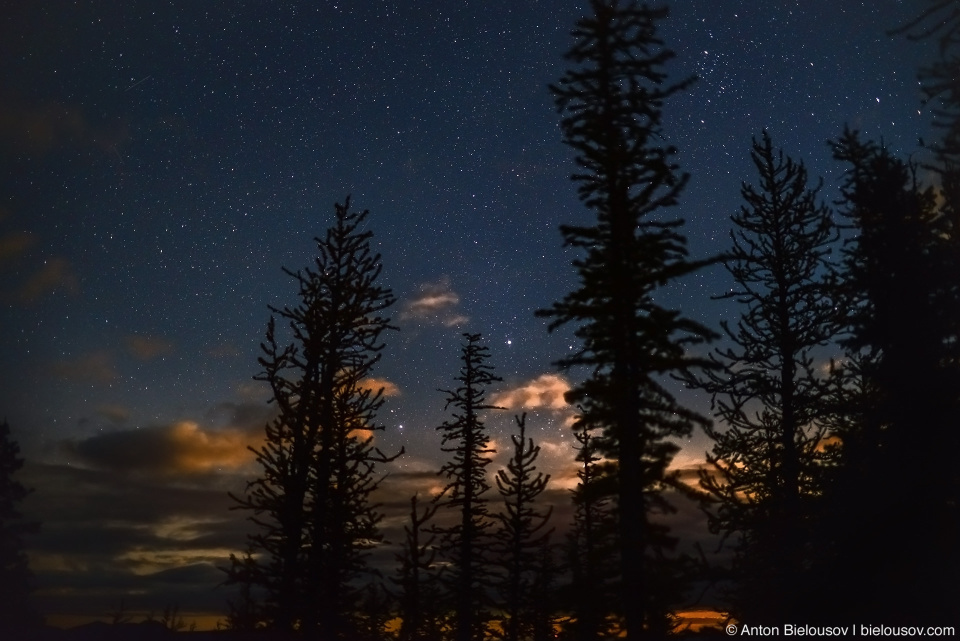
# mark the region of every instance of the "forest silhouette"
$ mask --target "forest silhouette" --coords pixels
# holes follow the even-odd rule
[[[485,417],[498,409],[486,396],[498,377],[482,333],[464,333],[450,388],[437,391],[449,418],[437,428],[446,460],[435,472],[442,490],[414,494],[392,568],[372,559],[384,540],[376,491],[384,479],[381,466],[405,454],[377,449],[385,389],[369,384],[394,328],[389,317],[394,295],[378,281],[386,266],[372,247],[374,216],[339,202],[311,266],[286,272],[297,285],[298,300],[271,311],[255,378],[267,384],[276,413],[255,453],[259,475],[232,498],[237,519],[248,518],[256,530],[223,570],[229,605],[217,638],[444,641],[646,638],[727,634],[684,626],[676,612],[697,605],[716,609],[735,625],[809,624],[956,625],[960,553],[960,430],[960,45],[960,4],[939,0],[893,36],[938,39],[940,57],[919,73],[943,138],[928,144],[922,165],[848,129],[827,144],[844,169],[840,200],[824,203],[817,180],[762,130],[749,142],[755,175],[742,178],[742,209],[732,215],[729,247],[719,256],[689,258],[682,220],[670,216],[688,181],[662,128],[663,109],[695,79],[670,80],[665,67],[674,54],[656,30],[668,10],[626,0],[591,0],[589,14],[576,23],[566,72],[552,87],[564,141],[574,152],[573,184],[594,222],[560,227],[563,244],[574,250],[578,287],[536,315],[549,320],[549,330],[569,327],[580,344],[555,364],[578,381],[565,397],[576,412],[570,458],[579,467],[567,523],[542,495],[552,479],[536,467],[540,449],[524,414],[516,416],[507,467],[495,471]],[[0,630],[13,638],[52,638],[28,603],[31,583],[23,550],[33,529],[17,510],[28,491],[13,479],[23,462],[4,422],[0,430]],[[711,328],[660,302],[663,288],[711,264],[727,269],[736,288],[716,295],[734,302],[739,315]],[[680,496],[697,501],[726,554],[693,556],[664,523]],[[175,610],[145,628],[117,617],[115,625],[75,631],[75,638],[158,638],[181,629]],[[703,429],[713,442],[696,486],[686,484],[672,465],[681,438]],[[671,390],[677,380],[710,396],[711,417],[686,408]]]

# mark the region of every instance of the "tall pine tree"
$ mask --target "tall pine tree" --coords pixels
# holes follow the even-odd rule
[[[705,264],[688,261],[681,220],[665,220],[659,212],[675,204],[687,178],[672,161],[675,149],[662,143],[661,116],[663,101],[689,84],[689,80],[668,85],[664,66],[673,55],[656,35],[656,25],[668,11],[625,0],[590,0],[592,14],[580,20],[573,34],[576,41],[566,57],[574,66],[553,87],[565,142],[574,148],[580,171],[573,176],[584,204],[597,213],[595,226],[561,226],[566,245],[583,250],[585,257],[575,260],[581,286],[538,316],[552,317],[551,330],[570,322],[582,343],[581,350],[557,363],[564,368],[584,366],[592,376],[569,392],[568,401],[582,405],[585,420],[605,428],[598,444],[602,453],[616,463],[619,540],[623,577],[619,595],[628,636],[638,639],[645,631],[664,632],[665,616],[654,603],[655,587],[648,564],[659,563],[655,548],[669,547],[671,541],[655,533],[650,521],[651,514],[671,510],[662,493],[668,482],[667,468],[677,448],[669,438],[688,435],[695,424],[705,424],[708,420],[680,406],[660,378],[704,362],[689,355],[688,348],[713,336],[707,328],[655,302],[656,290]]]
[[[442,390],[447,396],[447,408],[453,407],[452,417],[438,428],[442,435],[442,450],[453,455],[438,472],[448,480],[437,501],[455,515],[455,521],[451,526],[436,529],[442,536],[442,551],[451,568],[448,585],[453,601],[456,641],[476,641],[484,638],[490,603],[490,559],[489,549],[493,520],[490,513],[488,492],[491,488],[486,476],[486,469],[494,452],[489,446],[490,440],[480,415],[483,410],[499,408],[486,403],[486,387],[500,380],[486,362],[490,350],[481,344],[481,335],[465,333],[461,356],[462,365],[457,377],[458,387],[453,390]]]
[[[751,157],[760,177],[757,186],[745,183],[740,190],[745,203],[733,218],[732,247],[725,261],[736,287],[720,297],[733,299],[745,309],[735,327],[721,323],[731,345],[714,351],[711,357],[718,367],[689,380],[710,394],[718,424],[706,430],[715,443],[707,458],[710,467],[701,473],[712,530],[735,540],[733,611],[739,620],[774,624],[801,616],[809,609],[803,598],[808,579],[804,560],[810,556],[811,526],[822,473],[827,387],[813,352],[830,344],[836,327],[828,258],[837,235],[829,208],[818,202],[818,187],[809,186],[805,167],[775,149],[766,131],[760,141],[753,140]]]
[[[943,135],[929,144],[935,154],[935,163],[924,169],[932,169],[939,180],[937,201],[939,212],[938,231],[943,241],[938,248],[946,274],[960,274],[960,4],[955,0],[928,0],[926,8],[913,20],[894,33],[906,33],[908,38],[915,40],[937,39],[937,57],[920,69],[919,78],[925,96],[924,105],[932,103],[933,127]],[[946,300],[940,301],[942,313],[953,319],[952,338],[945,356],[960,367],[960,279],[952,279],[953,287]]]
[[[956,542],[960,537],[960,484],[954,458],[960,443],[955,419],[960,411],[960,370],[956,359],[957,291],[956,273],[950,273],[944,246],[951,242],[948,218],[939,213],[934,189],[919,184],[914,166],[894,156],[889,150],[848,131],[832,144],[835,157],[849,164],[841,197],[845,214],[856,232],[843,249],[845,365],[836,370],[838,406],[835,431],[842,443],[828,495],[832,518],[825,523],[822,547],[833,553],[824,560],[832,579],[824,593],[827,607],[840,608],[840,614],[876,617],[887,622],[905,622],[922,617],[946,618],[956,613],[950,590],[945,590],[960,570]]]
[[[294,272],[284,269],[300,286],[298,306],[270,309],[288,324],[292,342],[281,344],[273,317],[269,323],[260,363],[264,371],[255,378],[269,384],[278,416],[267,426],[265,444],[254,451],[263,475],[249,484],[245,496],[236,498],[236,509],[248,510],[260,531],[250,537],[250,550],[260,557],[255,565],[237,559],[227,572],[234,581],[253,581],[266,598],[263,610],[270,628],[329,639],[350,638],[360,596],[356,581],[366,568],[364,550],[378,540],[379,513],[369,499],[378,482],[374,465],[387,459],[372,443],[372,432],[383,428],[375,423],[375,414],[383,402],[383,389],[373,389],[365,382],[380,358],[383,332],[392,328],[383,313],[395,300],[389,290],[376,283],[381,271],[380,256],[371,252],[371,232],[364,230],[368,212],[351,212],[349,200],[335,206],[335,221],[323,239],[316,239],[319,254],[313,267]]]

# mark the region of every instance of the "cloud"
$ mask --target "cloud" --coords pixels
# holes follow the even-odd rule
[[[557,411],[569,410],[570,406],[565,400],[564,395],[571,387],[569,382],[561,376],[554,374],[544,374],[518,387],[500,392],[492,396],[492,404],[503,407],[509,410],[524,410],[545,409]]]
[[[126,422],[130,418],[131,414],[127,408],[119,405],[113,405],[107,404],[98,406],[96,410],[97,414],[113,423],[118,425]]]
[[[394,383],[387,380],[374,377],[370,377],[360,381],[358,385],[361,389],[367,389],[375,393],[377,390],[382,389],[383,396],[388,397],[400,396],[400,388]]]
[[[44,295],[60,290],[66,291],[68,294],[75,295],[79,293],[79,280],[75,274],[69,262],[63,258],[52,258],[45,261],[43,267],[32,275],[20,288],[19,297],[22,302],[32,303]]]
[[[32,104],[8,93],[0,98],[0,142],[17,152],[39,157],[61,146],[69,144],[99,148],[105,152],[117,153],[116,148],[131,139],[126,123],[119,122],[109,125],[93,125],[78,108],[52,101]]]
[[[220,403],[207,414],[208,418],[216,419],[222,416],[225,420],[225,426],[250,433],[257,433],[263,429],[265,425],[274,419],[277,415],[277,409],[275,404],[269,404],[264,401],[256,400],[236,402],[229,401]]]
[[[140,335],[129,335],[124,341],[129,352],[135,357],[140,360],[147,361],[168,354],[173,351],[174,346],[172,342],[159,337]]]
[[[469,318],[457,310],[461,298],[452,289],[449,277],[443,276],[440,280],[434,283],[424,283],[419,286],[419,294],[404,304],[400,314],[400,320],[413,320],[420,321],[426,324],[439,324],[449,327],[459,326],[467,322]]]
[[[103,383],[113,382],[118,377],[110,353],[103,351],[96,351],[74,359],[58,361],[53,364],[52,369],[53,375],[72,382],[88,382],[93,381]]]
[[[28,232],[13,232],[0,237],[0,261],[12,260],[17,258],[33,245],[36,243],[36,236]]]
[[[85,462],[101,469],[142,474],[195,474],[224,469],[238,469],[250,462],[254,456],[247,447],[256,444],[257,437],[248,432],[236,429],[203,430],[196,422],[182,421],[169,425],[112,432],[97,435],[72,445],[72,450]]]
[[[185,482],[183,478],[130,476],[115,471],[28,461],[23,470],[25,483],[37,491],[23,504],[27,518],[43,523],[39,533],[27,539],[31,568],[38,584],[34,596],[40,608],[48,613],[96,615],[118,605],[123,598],[129,612],[145,614],[177,602],[196,612],[221,612],[225,593],[211,589],[224,579],[217,567],[227,565],[229,552],[242,550],[252,526],[240,513],[228,511],[233,504],[226,491],[242,492],[243,480],[235,475],[204,476],[201,483]]]

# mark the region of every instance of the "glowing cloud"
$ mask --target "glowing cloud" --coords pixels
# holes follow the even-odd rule
[[[449,277],[444,276],[436,283],[424,283],[419,286],[419,295],[404,304],[400,314],[400,320],[418,320],[426,323],[439,324],[449,327],[461,325],[469,320],[467,316],[460,313],[456,309],[460,302],[460,297],[452,290]]]
[[[400,390],[398,386],[392,382],[385,379],[371,377],[360,381],[359,384],[360,389],[369,390],[374,393],[381,388],[384,397],[395,397],[400,395]]]
[[[509,410],[520,410],[547,409],[557,411],[564,411],[570,408],[564,397],[565,393],[570,390],[570,383],[560,376],[555,374],[544,374],[519,387],[497,393],[492,398],[492,404],[503,407]]]

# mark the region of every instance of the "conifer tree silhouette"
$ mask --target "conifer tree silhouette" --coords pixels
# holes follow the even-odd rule
[[[404,526],[405,537],[401,553],[395,555],[399,565],[396,576],[391,579],[398,589],[397,598],[401,623],[398,635],[399,641],[442,641],[441,613],[438,608],[440,600],[436,563],[437,553],[436,536],[428,531],[427,525],[440,507],[435,504],[427,505],[421,513],[418,507],[418,498],[415,494],[411,499],[410,519]]]
[[[557,546],[552,543],[549,537],[543,537],[539,548],[536,552],[538,558],[533,582],[531,586],[531,592],[534,596],[530,610],[532,641],[547,641],[557,638],[557,624],[560,619],[558,592],[557,585],[560,572],[560,568],[556,560]]]
[[[934,128],[943,134],[938,139],[926,145],[934,150],[935,161],[923,169],[933,169],[939,179],[937,204],[939,212],[938,231],[943,241],[938,248],[943,269],[949,274],[960,273],[960,5],[954,0],[929,0],[926,8],[913,20],[892,33],[906,33],[909,39],[922,41],[934,37],[937,41],[937,57],[919,70],[919,79],[925,96],[924,105],[935,104],[931,109]],[[944,313],[953,319],[952,333],[956,338],[948,343],[946,357],[954,363],[960,363],[960,293],[958,284],[948,300],[941,301]],[[925,146],[921,138],[920,145]]]
[[[552,530],[545,530],[554,507],[538,508],[536,501],[547,487],[551,475],[536,471],[536,462],[541,448],[526,436],[526,414],[515,417],[519,433],[511,435],[514,452],[505,469],[499,470],[495,479],[498,490],[504,502],[504,511],[496,515],[500,525],[495,533],[495,546],[503,571],[497,582],[499,595],[498,610],[503,615],[502,638],[508,641],[519,641],[531,638],[534,631],[536,602],[547,598],[542,586],[539,592],[534,592],[534,587],[543,570],[543,547],[547,544]]]
[[[926,7],[916,17],[900,27],[891,30],[890,34],[905,34],[910,40],[922,40],[936,38],[939,52],[936,59],[919,69],[919,78],[924,95],[923,106],[931,106],[934,127],[943,133],[940,139],[930,144],[943,168],[949,167],[955,170],[960,162],[960,79],[960,5],[954,0],[929,0]]]
[[[732,247],[725,261],[736,287],[719,297],[733,299],[745,308],[735,326],[721,324],[731,344],[710,355],[718,367],[687,379],[711,395],[713,410],[720,423],[706,429],[714,443],[701,476],[712,530],[735,540],[733,608],[738,620],[774,624],[801,616],[810,609],[803,599],[807,578],[803,561],[811,555],[809,527],[821,488],[826,407],[828,391],[824,375],[818,371],[813,351],[832,343],[837,315],[827,258],[837,237],[829,208],[818,202],[819,186],[809,187],[806,168],[775,149],[766,131],[759,141],[754,138],[751,154],[759,179],[756,187],[745,182],[740,190],[745,203],[733,218]]]
[[[26,638],[19,636],[42,624],[42,618],[31,603],[32,577],[24,548],[26,535],[35,534],[39,529],[39,524],[25,521],[20,510],[20,503],[32,492],[14,477],[24,464],[18,443],[12,439],[9,424],[5,419],[0,425],[0,632],[11,635],[7,638]]]
[[[562,368],[588,367],[592,377],[569,392],[568,401],[581,404],[586,418],[604,430],[597,444],[602,453],[616,463],[619,540],[623,577],[619,593],[626,630],[631,639],[665,632],[664,612],[656,612],[647,564],[658,563],[654,549],[669,547],[672,541],[656,535],[650,525],[651,513],[672,510],[662,493],[668,481],[667,467],[677,448],[668,438],[689,434],[694,426],[708,420],[680,406],[660,378],[706,362],[689,354],[688,348],[714,336],[707,328],[654,301],[655,290],[707,263],[688,261],[680,220],[664,220],[660,210],[675,205],[687,179],[672,160],[675,148],[662,144],[661,113],[664,100],[689,85],[689,79],[668,85],[664,65],[673,55],[656,35],[656,25],[668,12],[631,1],[591,0],[592,14],[580,20],[573,33],[576,41],[566,58],[574,65],[552,89],[560,113],[564,141],[575,149],[579,171],[572,176],[582,201],[598,215],[595,226],[561,226],[565,244],[583,251],[585,256],[574,261],[581,286],[538,316],[553,318],[550,330],[571,322],[583,345],[578,352],[557,362]]]
[[[824,595],[828,607],[840,605],[842,614],[880,617],[889,622],[955,615],[955,605],[946,586],[956,579],[960,564],[955,542],[960,536],[960,484],[954,459],[960,445],[955,421],[960,409],[960,363],[956,360],[958,286],[955,273],[950,273],[948,244],[953,243],[950,218],[938,209],[935,190],[919,185],[915,166],[894,156],[889,150],[848,130],[832,144],[835,157],[848,164],[842,196],[843,213],[856,231],[843,249],[844,364],[836,369],[838,413],[834,429],[842,444],[827,496],[831,507],[820,547],[834,552],[823,561],[831,578]],[[837,602],[838,592],[848,596]]]
[[[457,377],[458,387],[454,390],[440,390],[447,395],[447,407],[453,407],[453,417],[437,428],[442,434],[443,451],[453,455],[441,468],[439,474],[447,478],[447,484],[436,500],[446,509],[456,513],[456,522],[448,527],[438,527],[433,530],[442,535],[442,549],[446,560],[451,564],[448,585],[453,601],[456,641],[476,641],[484,637],[490,602],[490,563],[489,546],[493,521],[489,508],[489,499],[486,495],[491,488],[485,474],[494,450],[489,447],[489,439],[479,413],[487,409],[500,409],[486,403],[486,386],[501,380],[486,362],[490,350],[481,344],[481,335],[465,333],[461,356],[462,365]]]
[[[227,581],[251,581],[265,594],[264,613],[269,627],[328,639],[349,638],[361,595],[355,580],[366,570],[365,550],[380,539],[377,527],[380,515],[369,497],[379,483],[374,464],[390,459],[372,445],[372,432],[381,429],[374,417],[383,402],[383,389],[372,389],[366,382],[381,355],[383,332],[393,328],[382,314],[395,301],[390,291],[376,284],[381,271],[380,257],[370,249],[371,232],[365,230],[368,212],[350,212],[350,200],[335,206],[335,221],[323,238],[316,239],[319,254],[313,267],[296,272],[284,269],[299,285],[300,302],[296,307],[270,308],[274,314],[287,322],[293,342],[281,345],[274,316],[270,319],[259,363],[264,369],[256,378],[269,384],[278,415],[266,428],[266,442],[254,451],[263,475],[249,483],[245,497],[235,497],[237,509],[253,512],[249,518],[260,528],[249,540],[251,550],[264,559],[254,564],[234,558]]]
[[[255,592],[258,584],[262,579],[261,572],[252,550],[248,548],[241,557],[231,553],[231,566],[227,569],[228,575],[227,584],[237,585],[238,591],[234,598],[228,599],[227,604],[227,613],[222,629],[247,632],[261,628],[265,624],[266,618],[263,612],[263,606]],[[222,626],[218,622],[218,629]]]
[[[609,627],[608,614],[619,614],[620,610],[616,602],[616,586],[619,580],[619,552],[616,542],[616,523],[611,504],[615,490],[613,471],[608,463],[603,462],[597,452],[593,430],[582,418],[575,425],[575,438],[579,444],[576,459],[581,465],[577,473],[579,481],[571,496],[574,506],[574,523],[567,536],[566,554],[570,583],[564,586],[561,602],[573,615],[574,638],[580,641],[595,641],[612,636],[617,632]]]

